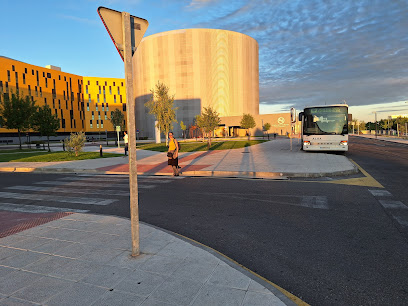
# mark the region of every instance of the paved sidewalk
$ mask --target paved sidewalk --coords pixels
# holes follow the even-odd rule
[[[182,175],[189,176],[212,176],[235,177],[277,178],[288,177],[316,177],[354,174],[358,172],[357,167],[344,156],[331,153],[313,153],[300,151],[300,145],[297,139],[293,139],[293,151],[290,150],[290,140],[279,139],[240,149],[180,153],[179,163],[182,168]],[[127,156],[110,158],[78,161],[43,163],[22,163],[18,162],[0,163],[0,171],[19,172],[41,171],[46,172],[69,172],[73,173],[84,172],[112,174],[125,173],[129,172]],[[138,174],[155,175],[172,175],[172,170],[167,164],[166,153],[143,150],[137,149]],[[103,152],[110,152],[123,153],[123,149],[113,148],[106,148]],[[98,151],[100,147],[87,147],[87,150],[93,150]]]
[[[47,214],[45,222],[41,213],[40,221],[32,221],[26,226],[21,225],[10,235],[0,239],[0,305],[140,305],[252,305],[296,305],[289,298],[271,284],[210,249],[154,227],[146,224],[140,224],[141,255],[135,258],[130,257],[131,241],[130,220],[118,217],[76,213],[66,213],[54,217]]]

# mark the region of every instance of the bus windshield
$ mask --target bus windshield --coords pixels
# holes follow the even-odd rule
[[[348,133],[347,125],[348,123],[348,108],[345,106],[331,106],[329,107],[318,107],[306,108],[304,111],[304,118],[303,135],[343,135]]]

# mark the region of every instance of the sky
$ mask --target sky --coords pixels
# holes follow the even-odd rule
[[[0,55],[39,66],[52,65],[61,67],[64,72],[87,76],[124,78],[123,63],[103,25],[97,13],[97,7],[104,6],[149,20],[149,27],[144,36],[166,31],[189,28],[209,28],[229,30],[244,33],[256,39],[259,45],[260,113],[288,112],[291,106],[301,111],[305,106],[344,103],[346,101],[354,118],[373,122],[376,111],[378,119],[397,114],[408,114],[408,0],[220,0],[61,0],[0,0],[1,13],[0,24]]]

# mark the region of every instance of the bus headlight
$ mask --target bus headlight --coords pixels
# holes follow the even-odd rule
[[[348,145],[348,141],[340,141],[340,145],[347,146]]]
[[[310,141],[305,141],[302,143],[306,146],[307,146],[311,144]]]

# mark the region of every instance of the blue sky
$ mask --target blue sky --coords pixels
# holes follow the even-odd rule
[[[0,21],[0,55],[40,66],[50,65],[60,66],[63,71],[85,76],[124,77],[123,64],[97,13],[97,6],[104,6],[147,19],[150,24],[145,36],[165,31],[186,28],[216,28],[240,32],[255,38],[259,43],[260,77],[260,111],[264,113],[283,112],[293,106],[300,109],[307,105],[339,103],[346,100],[354,117],[367,121],[374,120],[373,111],[377,111],[380,119],[392,114],[408,114],[408,64],[408,0],[347,0],[337,1],[315,0],[105,0],[98,1],[90,0],[40,0],[36,1],[20,0],[11,1],[3,0],[1,4],[2,11]]]

